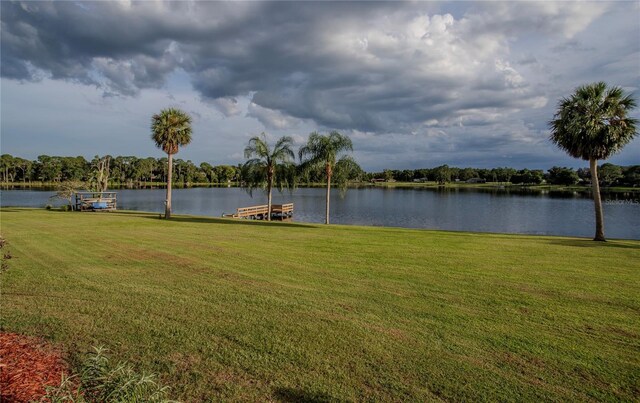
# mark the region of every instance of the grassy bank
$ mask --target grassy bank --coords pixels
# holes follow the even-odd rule
[[[114,360],[129,360],[140,370],[158,373],[176,398],[188,401],[214,400],[281,401],[381,400],[386,401],[477,400],[635,400],[640,392],[640,241],[613,241],[603,244],[582,239],[463,233],[383,228],[251,222],[181,216],[167,222],[145,213],[75,213],[7,208],[1,210],[2,236],[8,240],[12,257],[9,270],[0,276],[2,282],[1,329],[48,337],[72,354],[88,350],[91,345],[107,345]]]

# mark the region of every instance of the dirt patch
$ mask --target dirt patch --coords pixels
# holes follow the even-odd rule
[[[59,386],[63,375],[69,373],[61,354],[43,341],[37,338],[11,333],[0,333],[0,401],[4,403],[15,402],[25,402],[38,401],[45,395],[47,386]]]

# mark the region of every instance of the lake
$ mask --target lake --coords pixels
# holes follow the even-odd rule
[[[594,213],[593,202],[588,193],[561,191],[548,191],[517,189],[421,188],[391,188],[366,187],[349,189],[342,198],[338,190],[332,190],[331,205],[331,223],[344,224],[468,231],[592,237],[594,232]],[[266,204],[265,192],[255,191],[252,197],[240,188],[211,187],[201,188],[173,189],[173,213],[221,217],[225,213],[233,213],[237,207]],[[640,193],[603,193],[605,224],[605,234],[610,238],[640,239]],[[319,188],[298,188],[292,193],[274,191],[274,203],[295,202],[294,221],[316,223],[324,222],[325,189]],[[119,189],[118,194],[118,208],[163,213],[165,189]],[[42,190],[12,190],[0,190],[0,206],[44,207],[55,192]]]

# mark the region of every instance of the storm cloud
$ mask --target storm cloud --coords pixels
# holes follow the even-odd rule
[[[317,2],[2,2],[1,77],[25,83],[47,80],[60,80],[96,88],[104,97],[139,97],[144,90],[165,88],[172,75],[183,74],[202,103],[219,111],[223,120],[239,116],[256,120],[268,131],[289,133],[309,128],[345,130],[353,135],[365,161],[374,164],[376,153],[392,150],[420,161],[416,152],[469,155],[469,161],[483,161],[483,154],[498,150],[505,154],[527,147],[545,162],[552,150],[545,142],[547,122],[558,98],[582,83],[604,79],[632,91],[638,89],[640,61],[638,3],[447,3]],[[615,42],[601,37],[614,34]]]

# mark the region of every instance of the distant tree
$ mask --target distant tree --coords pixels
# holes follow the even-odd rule
[[[231,181],[235,177],[236,173],[236,168],[232,166],[226,165],[220,165],[213,167],[214,171],[217,178],[217,183],[227,183]]]
[[[109,180],[111,173],[111,163],[112,158],[109,154],[103,157],[95,156],[91,163],[92,170],[89,176],[89,184],[92,191],[101,192],[105,192],[108,188]]]
[[[429,169],[418,169],[414,171],[414,179],[417,179],[430,180],[431,178]]]
[[[42,181],[48,182],[55,181],[59,181],[62,175],[62,166],[61,161],[59,157],[44,155],[40,155],[37,159],[36,168],[37,172],[36,174],[38,179]]]
[[[195,180],[197,176],[198,168],[191,160],[187,160],[184,165],[184,177],[183,182],[187,185],[191,185]]]
[[[527,173],[529,174],[525,176],[526,183],[529,184],[540,184],[543,182],[544,178],[544,174],[543,170],[532,170]]]
[[[153,115],[151,124],[152,138],[158,148],[160,148],[168,155],[167,172],[167,186],[165,208],[165,219],[169,219],[171,215],[171,199],[173,155],[179,151],[179,147],[185,146],[191,142],[192,129],[191,124],[191,117],[186,113],[178,109],[172,108],[162,110],[159,114]]]
[[[267,141],[265,133],[260,134],[262,135],[251,138],[247,146],[244,151],[245,158],[248,159],[243,167],[243,177],[245,181],[245,185],[250,193],[256,188],[260,188],[265,189],[267,193],[268,209],[267,219],[271,221],[272,193],[272,189],[274,185],[281,189],[285,187],[293,187],[295,184],[295,170],[294,163],[295,155],[291,148],[293,145],[293,139],[287,136],[283,136],[277,141],[273,147],[270,147]]]
[[[450,176],[452,181],[455,181],[460,179],[460,175],[461,169],[457,167],[449,167]]]
[[[492,179],[491,170],[489,169],[478,169],[478,177],[488,182],[493,180]]]
[[[605,241],[604,224],[597,169],[597,160],[604,160],[620,150],[635,137],[637,120],[629,117],[627,113],[636,107],[636,101],[619,87],[608,88],[605,82],[600,82],[578,87],[570,97],[561,99],[553,119],[549,123],[551,130],[550,140],[573,157],[589,161],[591,174],[596,221],[595,241]]]
[[[236,169],[235,180],[237,183],[242,184],[244,180],[243,177],[242,170],[243,164],[239,164],[235,167]]]
[[[156,160],[150,157],[148,158],[138,159],[136,171],[140,174],[140,180],[150,181],[153,181],[154,177],[154,173],[156,164]]]
[[[448,165],[444,165],[440,166],[433,169],[433,177],[436,182],[441,185],[443,185],[451,181],[451,171]]]
[[[216,175],[213,169],[213,166],[206,162],[204,162],[200,164],[200,170],[205,174],[206,178],[209,183],[215,183],[217,180]]]
[[[352,142],[348,136],[343,135],[336,131],[333,131],[327,135],[322,135],[316,132],[311,133],[306,144],[299,151],[299,157],[301,161],[303,171],[314,171],[318,173],[322,173],[326,182],[326,197],[325,224],[329,224],[330,208],[330,192],[332,179],[335,179],[336,183],[345,189],[349,174],[356,170],[357,165],[350,155],[342,155],[353,150]]]
[[[472,168],[465,168],[461,170],[460,169],[459,178],[462,181],[466,181],[473,178],[480,178],[479,174],[477,170]]]
[[[589,168],[579,168],[576,172],[579,178],[584,181],[590,181],[591,177],[591,176]]]
[[[2,182],[13,182],[15,176],[11,173],[14,168],[14,163],[15,159],[12,155],[8,154],[4,154],[0,156],[0,172],[2,176]]]
[[[549,183],[559,185],[575,185],[579,180],[577,173],[573,169],[565,167],[553,167],[548,170],[548,179]]]
[[[498,167],[500,168],[496,168],[492,169],[492,174],[493,178],[492,179],[497,182],[506,183],[511,181],[511,177],[516,173],[516,170],[512,168],[504,167]]]
[[[90,170],[90,164],[86,161],[84,157],[80,156],[76,157],[60,157],[61,165],[61,180],[66,181],[81,181],[89,174]]]
[[[396,171],[397,173],[395,177],[394,178],[399,181],[404,182],[409,182],[413,180],[414,172],[413,170],[405,170],[407,169],[400,171]]]
[[[538,184],[542,183],[543,177],[543,172],[540,170],[536,170],[522,169],[524,170],[517,171],[517,173],[511,177],[511,182],[515,184]]]
[[[156,178],[158,178],[160,182],[166,182],[167,180],[167,174],[168,158],[166,157],[161,157],[163,158],[158,158],[156,161],[156,165],[154,171],[155,173],[156,171]]]
[[[599,172],[600,184],[606,186],[610,186],[616,184],[618,180],[623,178],[622,167],[610,163],[606,163],[601,165],[598,169]]]
[[[33,162],[16,156],[15,161],[16,161],[16,165],[21,171],[21,179],[24,184],[28,178],[30,182],[31,180],[31,176],[32,172]]]
[[[629,186],[636,187],[640,187],[640,165],[635,165],[627,167],[623,170],[623,181],[624,185]]]
[[[172,178],[172,184],[180,184],[180,185],[184,184],[185,161],[179,158],[177,158],[173,160]]]
[[[50,199],[58,199],[66,201],[68,210],[73,210],[73,198],[76,192],[80,190],[85,186],[84,182],[75,180],[68,181],[62,182],[57,186],[56,194],[50,197]]]

